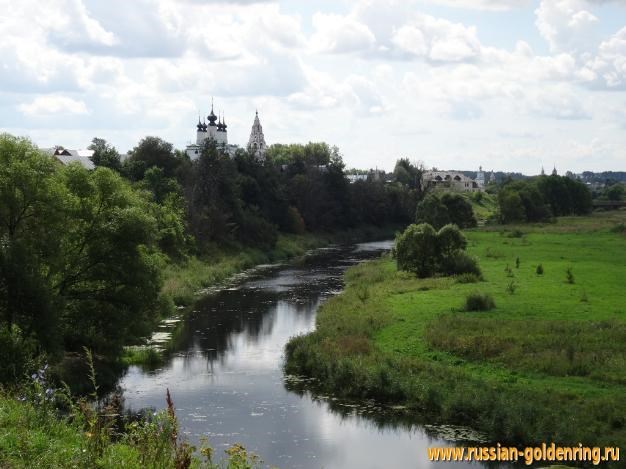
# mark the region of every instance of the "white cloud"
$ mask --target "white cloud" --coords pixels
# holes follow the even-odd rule
[[[532,0],[428,0],[430,3],[446,5],[451,7],[471,9],[486,10],[501,11],[510,10],[516,8],[524,7],[530,4]]]
[[[410,54],[436,62],[457,62],[469,60],[475,58],[480,54],[481,46],[476,34],[475,28],[456,23],[426,15],[416,15],[412,20],[395,31],[392,37],[392,42],[402,50]]]
[[[542,0],[536,12],[536,24],[540,33],[548,42],[553,52],[568,52],[580,55],[593,51],[597,45],[598,34],[597,30],[599,19],[586,9],[588,3],[583,0]]]
[[[57,115],[76,114],[80,115],[88,113],[87,106],[83,101],[60,95],[46,95],[39,96],[29,103],[24,103],[17,106],[17,109],[24,114],[32,116],[41,115]]]
[[[348,16],[333,14],[314,13],[312,20],[315,31],[311,38],[311,46],[314,51],[334,53],[343,53],[359,51],[361,52],[371,50],[377,40],[371,30],[364,24]]]
[[[543,0],[536,10],[535,21],[519,15],[526,28],[507,32],[507,44],[518,39],[513,47],[497,42],[506,23],[487,34],[471,23],[478,13],[462,9],[511,10],[533,4],[524,0],[362,0],[332,4],[326,2],[302,9],[275,1],[125,0],[49,0],[45,2],[0,0],[5,16],[0,21],[0,114],[3,130],[29,133],[41,145],[85,146],[95,134],[110,139],[124,152],[145,134],[157,134],[181,147],[192,137],[197,113],[206,113],[212,95],[218,108],[227,111],[231,142],[245,142],[255,106],[259,106],[269,142],[324,139],[341,147],[349,165],[389,167],[398,155],[418,157],[442,167],[486,165],[502,169],[533,170],[528,153],[566,168],[567,162],[592,168],[593,160],[575,159],[567,151],[612,163],[625,157],[624,115],[616,110],[626,106],[626,28],[613,33],[603,24],[607,1]],[[427,9],[435,4],[460,7],[448,16],[449,8]],[[489,14],[506,22],[515,13]],[[542,136],[538,144],[526,147],[533,138],[519,136]],[[541,48],[542,37],[550,51],[537,53]],[[568,135],[576,135],[578,147],[570,143]],[[83,141],[58,141],[59,136]]]

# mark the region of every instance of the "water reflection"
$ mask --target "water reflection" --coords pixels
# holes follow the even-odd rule
[[[321,301],[341,290],[343,270],[354,263],[377,256],[391,244],[371,243],[349,248],[325,250],[294,265],[268,268],[239,284],[215,293],[198,302],[194,309],[179,327],[173,352],[164,367],[148,372],[132,366],[121,382],[127,406],[134,411],[148,407],[163,408],[166,387],[171,391],[183,429],[193,443],[207,435],[211,444],[218,450],[236,442],[242,443],[250,450],[260,455],[269,465],[298,468],[356,468],[429,467],[426,457],[426,447],[446,444],[430,437],[425,430],[394,418],[373,407],[355,408],[338,406],[336,402],[311,397],[308,392],[291,392],[286,387],[281,369],[284,345],[291,336],[307,332],[313,328],[317,309]],[[470,465],[436,463],[437,468],[462,468]]]

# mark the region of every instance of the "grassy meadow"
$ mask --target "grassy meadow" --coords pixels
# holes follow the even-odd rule
[[[346,292],[328,301],[319,312],[316,332],[292,339],[287,348],[286,372],[317,377],[318,387],[344,397],[373,399],[395,405],[402,405],[430,422],[466,424],[485,432],[494,441],[530,444],[544,441],[568,444],[593,444],[626,447],[626,212],[597,213],[585,218],[562,218],[553,224],[498,227],[490,226],[466,232],[469,253],[479,258],[484,280],[476,282],[466,276],[418,279],[408,273],[398,272],[394,260],[388,257],[354,267],[346,273]],[[496,307],[486,312],[464,312],[465,297],[473,293],[490,294]]]

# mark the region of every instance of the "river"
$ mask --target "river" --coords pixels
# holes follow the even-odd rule
[[[174,342],[176,347],[163,366],[150,371],[132,365],[120,382],[127,408],[136,411],[146,408],[164,409],[166,388],[171,392],[182,429],[192,444],[206,436],[218,455],[232,443],[241,443],[249,450],[259,455],[265,464],[282,468],[331,469],[417,468],[460,469],[481,466],[462,463],[428,463],[426,449],[430,446],[447,446],[455,444],[433,436],[432,430],[418,425],[400,424],[386,412],[371,406],[356,407],[304,391],[295,392],[282,372],[284,347],[289,338],[313,330],[318,306],[330,296],[341,292],[343,273],[347,267],[379,255],[391,246],[390,241],[321,249],[297,262],[258,269],[228,286],[201,299],[179,325]]]

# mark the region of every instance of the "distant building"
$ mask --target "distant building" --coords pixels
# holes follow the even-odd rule
[[[483,189],[476,180],[470,178],[459,172],[453,171],[425,171],[422,176],[422,185],[423,189],[441,190],[460,192],[481,192]]]
[[[190,159],[194,160],[199,157],[206,140],[210,139],[216,142],[218,147],[232,157],[240,146],[228,143],[228,127],[225,120],[224,113],[220,116],[216,116],[214,112],[213,101],[211,104],[211,110],[207,118],[202,120],[198,117],[198,122],[196,126],[196,142],[189,144],[186,148],[186,152]],[[254,120],[247,148],[252,153],[258,158],[262,160],[265,158],[265,152],[267,148],[257,110]]]
[[[237,148],[237,146],[228,144],[227,124],[223,115],[219,117],[214,114],[213,102],[212,101],[210,114],[202,122],[199,117],[196,127],[196,143],[186,146],[186,152],[190,159],[194,160],[198,158],[200,154],[205,141],[208,139],[214,140],[218,146],[232,156]]]
[[[258,110],[256,113],[248,143],[247,148],[249,152],[255,155],[258,159],[263,160],[265,159],[265,154],[267,147],[264,136],[263,130],[258,115]]]
[[[480,166],[476,178],[476,182],[481,188],[485,186],[488,181],[486,180],[485,173],[482,168],[482,166]]]
[[[92,150],[81,149],[77,150],[70,150],[59,146],[52,148],[42,149],[42,151],[51,156],[52,156],[63,165],[67,165],[74,162],[81,164],[85,169],[91,170],[95,168],[95,166],[91,158],[95,152]]]

